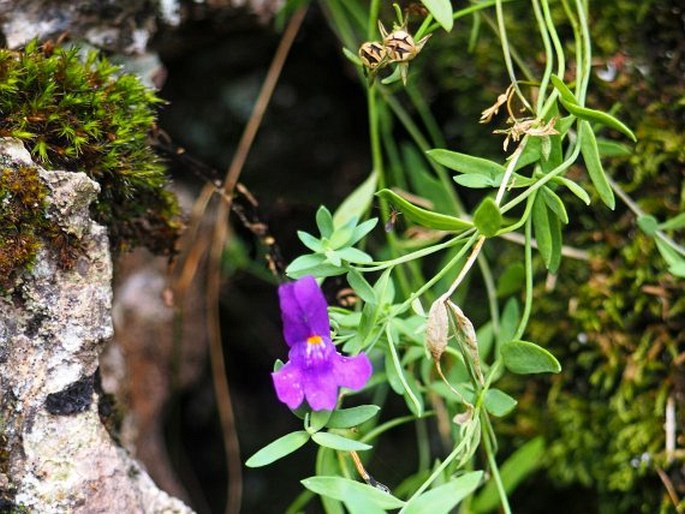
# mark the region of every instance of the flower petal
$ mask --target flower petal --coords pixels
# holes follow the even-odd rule
[[[332,410],[336,407],[338,396],[338,387],[331,372],[331,368],[326,367],[320,368],[309,368],[304,375],[304,380],[303,384],[306,399],[313,411],[323,410]]]
[[[316,335],[329,337],[330,331],[330,326],[325,298],[321,289],[312,276],[305,276],[294,282],[284,284],[279,287],[279,295],[284,337],[289,346],[299,343],[305,342],[308,337]]]
[[[372,374],[372,366],[367,354],[362,353],[353,357],[347,357],[337,354],[331,359],[332,365],[331,373],[334,381],[340,386],[355,390],[360,389],[365,386]]]
[[[287,362],[281,369],[276,372],[272,373],[272,377],[278,399],[292,409],[299,407],[304,399],[304,390],[302,386],[302,370],[291,362]]]

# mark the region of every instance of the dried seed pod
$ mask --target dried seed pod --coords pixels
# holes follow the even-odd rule
[[[430,35],[423,38],[419,41],[415,42],[413,36],[407,31],[405,27],[401,27],[388,34],[384,26],[379,21],[379,29],[383,38],[383,45],[386,49],[387,55],[390,61],[400,63],[407,62],[415,58],[429,39]]]
[[[381,43],[374,41],[366,42],[361,45],[358,52],[359,57],[364,66],[372,70],[384,64],[387,60],[387,52],[385,47]]]
[[[459,307],[451,301],[447,300],[447,305],[455,323],[456,333],[459,342],[463,344],[471,359],[478,381],[483,385],[484,379],[480,364],[480,359],[476,334],[475,330],[472,323]]]
[[[449,332],[449,322],[448,313],[444,297],[440,297],[432,304],[428,314],[426,329],[426,345],[434,360],[438,363],[448,344]]]

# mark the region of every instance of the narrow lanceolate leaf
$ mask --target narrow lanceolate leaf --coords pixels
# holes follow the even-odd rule
[[[353,269],[348,272],[346,277],[349,285],[362,300],[367,303],[375,303],[377,300],[375,292],[372,287],[359,271]]]
[[[551,180],[556,183],[562,184],[566,187],[577,197],[587,205],[590,205],[591,201],[589,194],[579,185],[567,178],[563,177],[555,177]]]
[[[310,439],[310,434],[305,431],[296,431],[281,437],[260,450],[247,460],[245,465],[249,467],[259,467],[267,465],[295,451],[304,445]]]
[[[643,215],[637,218],[637,223],[641,230],[646,234],[651,237],[655,235],[658,229],[658,220],[654,216],[648,215]]]
[[[683,212],[663,222],[658,227],[663,230],[679,230],[685,228],[685,212]]]
[[[564,83],[562,79],[557,76],[553,74],[551,77],[551,81],[553,85],[558,91],[563,102],[567,103],[578,104],[577,100],[574,94],[568,86]]]
[[[333,215],[333,224],[336,228],[341,227],[348,223],[352,218],[362,219],[370,207],[376,187],[377,179],[377,174],[375,171],[370,174],[368,178],[353,191],[339,206]]]
[[[436,162],[452,170],[467,174],[484,175],[494,179],[499,176],[504,174],[506,168],[502,165],[486,159],[443,149],[428,150],[427,155]]]
[[[505,365],[511,372],[518,374],[551,373],[557,373],[561,371],[561,366],[555,357],[545,349],[531,342],[519,340],[513,340],[502,345],[501,350],[502,357]]]
[[[331,415],[326,425],[328,428],[349,428],[357,426],[367,421],[377,414],[381,407],[374,405],[361,405],[355,407],[344,409],[336,409]]]
[[[495,202],[491,197],[486,197],[478,207],[474,213],[473,222],[475,226],[484,237],[492,237],[496,235],[502,224],[503,220],[499,208]]]
[[[452,30],[454,21],[453,18],[453,9],[450,0],[421,0],[421,2],[428,10],[438,23],[448,32]]]
[[[328,432],[319,432],[312,435],[312,439],[321,446],[337,450],[346,451],[362,451],[371,449],[370,445],[335,434]]]
[[[324,206],[320,206],[316,214],[316,223],[322,237],[328,238],[332,235],[334,228],[333,219],[331,214],[329,210]]]
[[[552,75],[551,80],[553,85],[560,92],[560,100],[565,109],[571,114],[582,120],[599,123],[623,133],[633,141],[637,141],[636,137],[632,130],[619,120],[608,113],[584,107],[578,104],[577,100],[571,91],[557,75]]]
[[[341,501],[345,501],[350,494],[358,493],[362,495],[369,501],[373,503],[378,507],[387,510],[400,508],[404,506],[405,502],[394,496],[377,488],[362,483],[338,476],[316,476],[301,480],[302,484],[308,489],[317,494]]]
[[[532,219],[535,236],[539,252],[542,257],[546,267],[548,268],[552,259],[552,237],[548,211],[547,207],[541,195],[537,195],[534,201],[532,211]]]
[[[581,121],[579,135],[582,155],[585,162],[588,173],[592,182],[595,187],[600,198],[609,208],[613,210],[615,206],[615,200],[613,191],[610,186],[600,160],[596,139],[591,127],[587,121]]]
[[[569,223],[569,218],[564,203],[558,195],[553,190],[546,186],[542,186],[540,194],[541,193],[548,208],[555,213],[562,223],[567,224]]]
[[[400,512],[400,514],[447,514],[479,486],[483,475],[483,471],[476,471],[467,473],[442,485],[425,492],[408,503]]]
[[[409,202],[389,189],[384,189],[375,194],[390,202],[400,211],[404,217],[413,221],[423,226],[439,230],[456,231],[462,231],[472,227],[472,224],[468,222],[456,217],[430,211],[419,207]]]
[[[426,326],[426,345],[434,360],[439,361],[448,344],[449,330],[449,320],[444,296],[434,301],[429,311]]]

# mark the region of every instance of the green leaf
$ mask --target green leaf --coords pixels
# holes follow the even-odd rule
[[[503,175],[505,171],[505,167],[500,164],[494,162],[486,159],[444,149],[434,149],[427,151],[427,155],[436,162],[450,169],[461,173],[487,176],[494,180],[497,177]]]
[[[329,432],[317,432],[311,436],[313,441],[321,446],[342,451],[361,451],[368,450],[372,448],[370,445]]]
[[[518,261],[509,265],[502,273],[497,280],[496,292],[498,297],[505,297],[520,291],[523,287],[525,276],[525,271],[523,263]]]
[[[348,271],[344,268],[338,267],[327,263],[327,256],[320,254],[308,254],[297,258],[287,267],[286,274],[292,278],[299,278],[306,275],[313,275],[318,278],[340,275]]]
[[[595,136],[590,125],[587,121],[581,121],[579,135],[582,155],[585,162],[588,173],[592,182],[595,187],[600,198],[609,208],[613,210],[615,206],[615,200],[613,191],[608,181],[601,163],[598,150]]]
[[[307,431],[311,434],[313,434],[317,432],[327,425],[333,411],[327,410],[320,410],[318,411],[312,411],[309,417],[309,426]]]
[[[538,250],[543,259],[545,266],[549,269],[552,258],[553,249],[551,227],[549,217],[549,212],[542,195],[537,195],[534,201],[532,211],[532,219],[535,237],[537,244]]]
[[[502,216],[498,207],[494,200],[490,197],[486,197],[479,206],[474,213],[473,222],[475,226],[484,237],[492,237],[496,235],[502,224]]]
[[[615,157],[632,155],[633,149],[627,145],[611,140],[604,138],[598,137],[597,142],[598,150],[601,157]]]
[[[378,196],[392,203],[406,218],[426,227],[440,230],[455,231],[461,231],[472,227],[471,223],[465,221],[455,217],[433,212],[419,207],[412,204],[389,189],[383,189],[377,193]]]
[[[685,228],[685,212],[683,212],[674,217],[663,222],[658,226],[662,230],[679,230]]]
[[[260,450],[247,460],[245,465],[252,468],[264,466],[269,464],[295,451],[304,445],[310,439],[310,434],[305,431],[297,431],[285,435],[274,441]]]
[[[368,178],[363,181],[338,207],[333,215],[333,226],[336,228],[344,226],[353,219],[362,219],[370,208],[377,183],[377,172],[373,171]]]
[[[682,260],[679,261],[674,263],[669,266],[669,272],[675,276],[685,278],[685,260],[680,259]]]
[[[362,300],[367,303],[374,303],[377,301],[374,289],[372,287],[359,271],[355,269],[351,269],[348,273],[346,277],[349,285]]]
[[[317,494],[335,499],[341,501],[345,501],[350,494],[357,494],[362,495],[370,502],[382,509],[396,509],[404,506],[405,502],[394,496],[377,488],[345,478],[337,476],[316,476],[302,480],[301,483],[308,489]]]
[[[507,342],[511,340],[516,332],[520,317],[520,310],[516,298],[512,297],[505,304],[500,320],[500,329],[497,337],[497,341],[499,345]]]
[[[373,405],[363,405],[345,409],[339,409],[334,411],[328,421],[326,426],[330,428],[348,428],[355,427],[369,420],[379,412],[380,407]]]
[[[351,514],[386,514],[386,510],[379,507],[363,494],[356,491],[349,491],[343,503],[349,512]]]
[[[648,215],[643,215],[637,218],[637,223],[640,229],[646,234],[651,237],[654,237],[658,229],[658,220],[654,216]]]
[[[467,473],[442,485],[425,492],[411,501],[401,510],[400,514],[447,514],[465,498],[473,492],[480,485],[483,475],[483,471],[476,471]]]
[[[349,242],[353,234],[354,229],[352,224],[357,220],[351,220],[351,222],[346,225],[339,227],[334,227],[333,232],[328,240],[328,247],[334,249],[339,249],[348,246],[350,246]]]
[[[548,210],[548,217],[551,239],[551,255],[548,268],[551,273],[556,274],[560,266],[562,254],[562,239],[561,222],[555,211]]]
[[[439,179],[434,176],[427,166],[426,156],[418,151],[413,144],[402,144],[402,157],[405,164],[406,173],[413,190],[420,196],[430,200],[433,204],[436,211],[441,212],[448,212],[454,205],[452,197]]]
[[[556,177],[552,179],[553,182],[561,184],[568,188],[572,193],[587,205],[590,205],[591,201],[589,194],[579,185],[567,178],[563,177]]]
[[[421,0],[422,4],[424,5],[439,24],[448,32],[452,30],[454,21],[453,16],[453,9],[450,0]]]
[[[453,179],[456,183],[467,188],[478,189],[496,186],[496,181],[489,177],[485,175],[469,174],[455,175]]]
[[[578,103],[575,96],[568,86],[564,83],[562,79],[552,73],[551,80],[552,84],[558,91],[562,100],[567,103],[576,104]]]
[[[322,253],[324,249],[321,241],[310,234],[304,231],[298,230],[297,235],[300,240],[305,246],[311,250],[316,253]]]
[[[354,228],[351,236],[347,244],[351,246],[355,244],[359,241],[370,232],[376,226],[378,222],[378,218],[372,218],[365,221]]]
[[[660,238],[656,237],[654,240],[660,253],[666,262],[671,266],[683,259],[678,253],[672,246],[665,242]]]
[[[361,264],[367,264],[373,261],[372,257],[366,253],[358,249],[350,247],[346,247],[336,251],[336,254],[342,259],[350,263]]]
[[[355,65],[362,66],[362,62],[359,58],[357,54],[351,51],[347,48],[343,46],[342,51],[344,56]]]
[[[518,402],[513,398],[499,389],[493,388],[486,392],[484,403],[487,410],[490,414],[498,417],[502,417],[509,413],[514,409]]]
[[[519,340],[513,340],[502,345],[501,349],[501,353],[505,366],[512,372],[517,374],[552,373],[557,373],[561,371],[561,366],[555,357],[545,349],[531,342]]]
[[[394,496],[369,485],[346,478],[335,476],[315,476],[302,480],[302,484],[308,489],[316,493],[336,500],[343,501],[351,494],[364,496],[367,501],[382,509],[398,509],[404,506],[405,502]]]
[[[500,474],[506,493],[512,493],[520,483],[542,465],[545,449],[543,437],[538,437],[529,441],[511,455],[500,467]],[[500,505],[500,497],[495,482],[490,480],[473,500],[471,507],[476,514],[486,513],[494,510]]]
[[[317,266],[323,263],[325,259],[325,256],[318,254],[307,254],[309,255],[304,255],[297,258],[287,267],[286,272],[288,275]]]
[[[316,213],[316,223],[322,237],[330,238],[333,233],[334,229],[333,219],[331,213],[326,207],[322,205],[319,208]]]

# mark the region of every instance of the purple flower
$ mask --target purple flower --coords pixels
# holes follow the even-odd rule
[[[363,353],[353,357],[345,357],[338,353],[330,338],[330,327],[326,302],[322,291],[312,276],[306,276],[294,282],[284,284],[279,287],[279,295],[284,337],[289,347],[289,361],[277,372],[271,373],[278,398],[292,409],[298,408],[305,399],[313,410],[333,410],[337,404],[339,386],[357,390],[364,386],[372,374],[371,364],[367,356]]]

